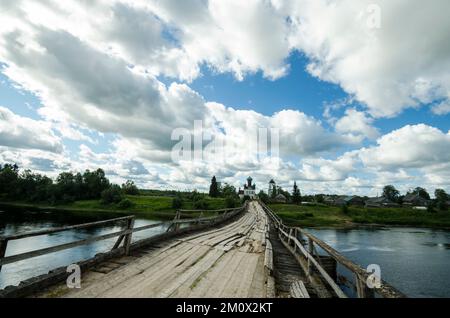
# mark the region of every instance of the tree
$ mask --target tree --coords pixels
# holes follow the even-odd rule
[[[441,189],[436,189],[435,191],[435,195],[436,199],[438,202],[442,201],[447,202],[449,199],[449,197],[445,190]]]
[[[227,196],[225,199],[225,204],[226,208],[235,208],[237,204],[237,201],[235,197],[233,196]]]
[[[445,190],[441,189],[436,189],[435,192],[436,201],[438,209],[442,211],[446,211],[448,210],[448,206],[447,202],[449,201],[449,197]]]
[[[172,207],[175,209],[181,209],[183,205],[183,200],[180,194],[178,194],[173,198],[172,203]]]
[[[292,200],[294,204],[300,204],[301,202],[301,194],[299,189],[295,181],[294,183],[292,196]]]
[[[411,193],[417,195],[422,198],[426,200],[430,200],[430,196],[426,189],[420,187],[416,187]]]
[[[86,199],[95,199],[100,197],[102,192],[110,187],[110,182],[106,177],[104,171],[101,169],[97,169],[96,171],[92,172],[88,170],[83,174],[83,180],[85,185]]]
[[[212,178],[209,192],[209,196],[215,198],[219,196],[219,190],[216,178],[214,175],[213,178]]]
[[[109,204],[118,203],[122,201],[123,197],[121,189],[118,185],[112,185],[107,189],[103,190],[101,194],[101,200],[102,204]]]
[[[234,186],[227,184],[225,184],[222,190],[222,193],[225,198],[230,196],[235,198],[238,197],[236,189]]]
[[[139,191],[137,187],[133,181],[129,180],[127,180],[125,184],[122,184],[122,190],[125,194],[130,195],[139,195]]]
[[[314,201],[320,204],[323,204],[325,201],[324,195],[322,194],[318,194],[314,196]]]
[[[14,193],[18,179],[18,166],[16,165],[5,164],[3,167],[0,167],[0,194],[3,193],[10,195]]]
[[[383,188],[383,197],[391,201],[396,202],[399,200],[400,193],[399,192],[393,185],[388,185]]]
[[[269,201],[269,197],[262,189],[258,194],[259,199],[264,203],[267,204]]]

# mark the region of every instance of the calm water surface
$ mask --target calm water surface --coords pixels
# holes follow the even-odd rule
[[[90,244],[18,262],[3,266],[0,275],[0,289],[10,285],[16,285],[25,279],[46,273],[51,270],[61,266],[66,266],[79,261],[91,258],[98,253],[109,251],[118,238],[113,238]],[[63,226],[79,224],[118,217],[114,215],[103,215],[99,218],[88,217],[77,214],[73,214],[65,212],[35,212],[24,210],[5,211],[0,209],[0,235],[9,235]],[[14,255],[34,250],[71,242],[99,235],[115,232],[121,230],[120,223],[86,229],[68,231],[18,240],[9,242],[7,247],[6,256]],[[145,238],[164,232],[167,227],[158,227],[133,234],[133,242]],[[136,219],[135,223],[137,227],[162,222],[142,219]]]
[[[450,231],[418,228],[374,227],[361,227],[356,229],[347,230],[329,229],[317,230],[309,229],[309,232],[321,239],[350,259],[365,268],[370,264],[380,264],[382,278],[410,297],[450,297]]]

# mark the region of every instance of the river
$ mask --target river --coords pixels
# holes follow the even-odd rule
[[[347,257],[364,268],[371,264],[380,265],[382,278],[410,297],[450,297],[450,231],[416,228],[378,227],[359,227],[354,229],[309,229],[310,232],[320,238]],[[52,269],[90,258],[98,253],[110,250],[116,239],[107,240],[3,266],[0,275],[0,289],[10,285],[16,285],[21,281],[34,276],[46,273]],[[35,212],[26,210],[0,211],[0,235],[8,235],[68,225],[79,224],[103,219],[114,218],[114,215],[101,214],[101,217],[94,218],[83,214],[75,214],[64,212]],[[95,228],[69,231],[9,242],[7,252],[7,256],[74,241],[119,230],[119,226],[103,226]],[[134,241],[164,232],[166,228],[161,227],[139,232],[132,236]],[[161,222],[142,219],[136,219],[136,227]]]
[[[450,231],[420,228],[396,227],[360,227],[353,229],[307,229],[310,233],[323,240],[346,257],[365,268],[372,263],[380,266],[382,279],[383,279],[410,297],[450,297]]]
[[[46,273],[50,270],[94,257],[98,253],[105,252],[111,249],[117,238],[113,238],[78,247],[10,264],[4,265],[0,273],[0,289],[4,288],[9,285],[16,285],[26,279]],[[27,209],[0,210],[0,236],[33,231],[115,218],[119,216],[112,214],[101,214],[101,217],[86,216],[81,213],[31,211]],[[120,224],[94,227],[92,228],[66,231],[62,232],[17,240],[8,242],[6,256],[14,255],[38,249],[76,241],[95,236],[115,232],[121,229]],[[163,226],[139,232],[133,234],[132,242],[164,232],[167,228]],[[136,227],[153,224],[162,222],[137,218],[134,223]]]

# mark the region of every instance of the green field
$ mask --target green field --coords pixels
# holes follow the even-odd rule
[[[341,227],[352,226],[356,224],[369,224],[392,225],[444,228],[450,228],[450,212],[432,212],[414,210],[409,208],[377,208],[349,207],[349,212],[345,215],[340,208],[320,205],[318,206],[302,206],[286,204],[269,204],[273,211],[277,214],[288,224],[303,227]]]
[[[98,215],[102,213],[108,214],[127,215],[134,215],[141,218],[154,219],[170,219],[174,217],[176,210],[172,208],[172,197],[164,196],[150,196],[142,195],[140,196],[127,196],[128,199],[133,202],[133,207],[126,209],[120,209],[116,204],[106,205],[102,204],[99,200],[85,200],[63,205],[54,205],[50,206],[45,204],[29,204],[20,202],[6,203],[11,205],[42,209],[60,210],[62,211],[66,210],[71,212],[82,213],[92,215]],[[205,195],[204,199],[208,204],[208,210],[225,209],[225,202],[223,198],[212,198]],[[192,202],[185,199],[182,209],[190,210],[194,209]],[[189,213],[194,217],[199,215],[199,213]],[[215,213],[211,213],[205,212],[203,215],[207,216]]]

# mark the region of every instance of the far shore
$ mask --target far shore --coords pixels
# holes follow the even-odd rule
[[[354,229],[360,227],[404,227],[427,228],[450,230],[450,213],[446,212],[431,213],[424,211],[413,211],[409,209],[379,209],[351,208],[348,214],[343,214],[338,207],[320,206],[302,206],[287,204],[271,204],[270,206],[287,224],[304,228],[327,229]],[[133,207],[126,209],[116,209],[112,206],[105,206],[105,208],[99,208],[100,204],[89,201],[82,201],[69,205],[63,205],[35,204],[23,202],[0,202],[0,209],[5,208],[30,209],[38,211],[66,212],[87,215],[91,217],[100,217],[105,214],[109,217],[129,215],[134,215],[138,218],[153,220],[171,220],[177,212],[168,205],[170,200],[159,197],[146,197],[140,196],[133,199],[136,203],[145,200],[145,204],[137,204]],[[163,201],[167,204],[162,206],[158,210],[150,207],[155,201]],[[194,212],[193,217],[198,216]]]

